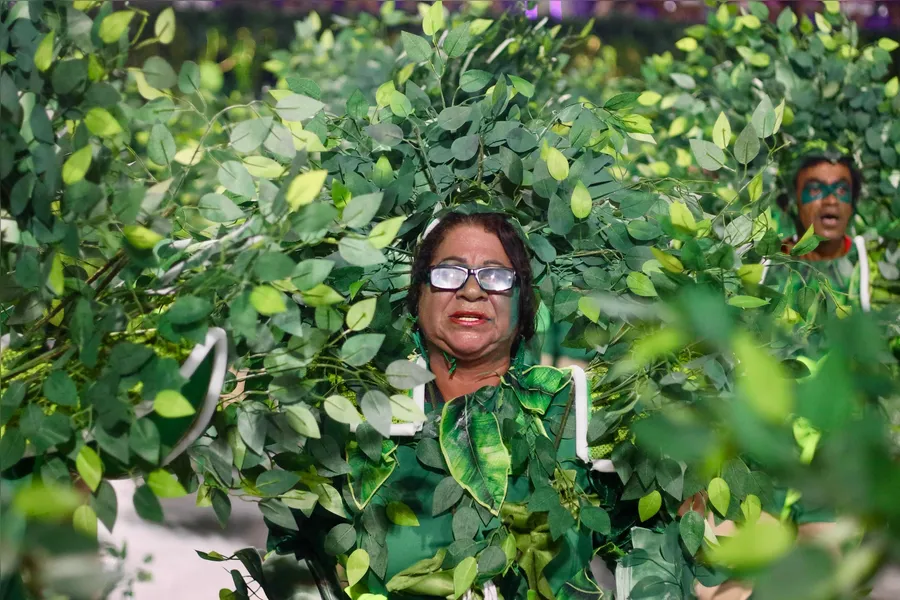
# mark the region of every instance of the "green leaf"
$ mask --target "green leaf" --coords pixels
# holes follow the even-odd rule
[[[19,516],[51,521],[64,519],[72,515],[79,505],[83,503],[83,497],[70,486],[56,484],[44,485],[38,482],[18,486],[12,504]],[[9,510],[6,504],[4,511]],[[8,535],[5,530],[4,535]]]
[[[147,146],[147,151],[150,158],[154,163],[163,166],[169,166],[174,159],[177,150],[175,141],[171,133],[167,127],[161,124],[156,124],[152,127],[149,140]]]
[[[476,134],[456,138],[451,145],[451,153],[456,160],[465,161],[471,159],[478,153],[480,146],[480,137]]]
[[[374,358],[380,348],[385,336],[384,334],[359,334],[346,340],[342,346],[340,352],[341,360],[352,366],[362,366],[366,364]]]
[[[653,255],[660,263],[665,270],[674,273],[680,273],[684,271],[683,263],[677,258],[652,246],[650,249]]]
[[[207,220],[218,223],[226,223],[235,221],[244,218],[244,212],[231,200],[223,195],[215,193],[208,193],[201,197],[198,205],[198,209],[201,215]]]
[[[368,225],[374,217],[381,205],[383,196],[383,192],[377,192],[353,197],[344,209],[342,217],[342,221],[350,228],[359,229]]]
[[[449,476],[441,480],[434,490],[432,510],[432,516],[436,516],[444,512],[449,509],[461,500],[464,490],[456,481],[453,477]]]
[[[375,225],[367,237],[369,242],[375,249],[382,249],[392,244],[404,222],[406,221],[406,217],[400,216],[387,219]]]
[[[155,396],[153,404],[154,411],[165,418],[179,418],[189,416],[195,414],[195,410],[188,400],[179,392],[175,390],[162,390]]]
[[[353,331],[360,331],[366,329],[372,321],[375,315],[375,311],[377,302],[377,298],[369,298],[356,303],[349,308],[346,318],[346,324],[349,329]]]
[[[535,92],[535,86],[530,82],[520,77],[513,75],[507,75],[515,90],[527,98],[532,98]]]
[[[300,174],[294,178],[288,187],[285,198],[292,211],[296,211],[301,207],[312,203],[319,195],[324,185],[327,175],[327,170],[314,170]]]
[[[354,502],[360,510],[365,509],[368,504],[395,469],[397,464],[396,460],[392,457],[382,455],[382,451],[389,452],[394,443],[387,441],[379,442],[379,448],[377,456],[373,458],[368,457],[359,447],[347,447],[347,460],[350,467],[350,472],[348,476],[349,489]]]
[[[622,110],[630,108],[639,100],[641,94],[637,92],[627,92],[623,93],[620,93],[614,96],[604,104],[603,108],[606,110],[613,111]]]
[[[661,506],[661,493],[657,490],[655,490],[639,499],[638,509],[639,507],[639,517],[642,522],[646,521],[655,515],[659,510]]]
[[[412,397],[400,394],[390,396],[391,413],[394,419],[404,422],[416,422],[421,423],[426,420],[426,416],[422,410],[416,404]]]
[[[308,259],[299,263],[295,269],[291,281],[301,292],[305,292],[324,282],[330,273],[334,265],[333,261],[322,259]]]
[[[461,597],[474,583],[478,573],[477,560],[471,556],[463,559],[455,568],[453,572],[454,599]]]
[[[294,431],[305,437],[315,439],[320,439],[321,435],[318,424],[315,419],[312,413],[306,405],[299,403],[290,405],[285,407],[285,414],[289,424]]]
[[[471,93],[476,92],[486,87],[493,79],[493,75],[488,72],[475,69],[471,69],[466,71],[460,76],[459,85],[464,92]]]
[[[172,67],[164,58],[157,56],[152,56],[145,61],[142,69],[147,83],[153,88],[160,90],[167,90],[173,87],[177,84],[177,75]]]
[[[0,437],[0,470],[4,471],[9,468],[17,464],[23,458],[26,448],[26,441],[24,436],[19,429],[12,427],[8,427],[2,437]]]
[[[550,174],[556,181],[563,181],[569,176],[569,166],[568,161],[564,155],[557,149],[553,147],[547,148],[545,160]]]
[[[381,251],[375,248],[369,243],[368,239],[352,237],[346,237],[341,239],[338,245],[338,249],[341,257],[351,264],[356,266],[365,267],[380,264],[386,262],[386,259]]]
[[[253,273],[260,281],[267,282],[284,280],[291,276],[294,271],[296,266],[289,256],[280,252],[272,251],[268,251],[260,254],[253,266]]]
[[[629,289],[638,296],[649,297],[657,296],[657,292],[649,277],[643,273],[639,272],[630,272],[626,279],[626,283]]]
[[[720,148],[724,150],[728,145],[730,141],[732,133],[731,127],[728,119],[724,112],[721,111],[713,127],[712,136],[713,142]]]
[[[75,509],[72,520],[74,529],[84,534],[89,537],[96,537],[97,533],[98,521],[97,516],[93,509],[90,505],[84,504]]]
[[[770,520],[765,522],[759,522],[739,528],[734,535],[720,537],[718,545],[710,545],[705,551],[705,555],[714,563],[737,569],[757,570],[779,560],[795,546],[795,535],[793,529],[788,525],[779,521]]]
[[[346,571],[350,588],[360,581],[369,569],[370,558],[367,552],[361,548],[354,551],[348,558],[346,566]]]
[[[752,125],[759,138],[766,138],[774,134],[777,118],[774,106],[768,96],[763,96],[763,98],[754,111],[751,120]]]
[[[350,425],[358,425],[361,421],[360,417],[355,407],[348,399],[343,396],[337,395],[331,395],[324,401],[323,406],[327,415],[338,422]]]
[[[161,44],[168,45],[173,41],[176,28],[176,22],[174,10],[169,6],[160,12],[154,24],[154,33]]]
[[[63,183],[70,185],[77,183],[83,179],[91,165],[91,160],[93,153],[90,146],[85,147],[72,153],[63,166]]]
[[[128,437],[129,447],[136,454],[151,464],[155,464],[159,462],[161,445],[160,440],[160,435],[158,429],[151,419],[144,418],[132,421]]]
[[[191,324],[206,318],[213,311],[213,305],[206,299],[190,295],[179,296],[166,313],[169,322],[176,325],[184,325]]]
[[[389,147],[397,146],[404,138],[403,130],[398,126],[392,123],[383,122],[375,125],[370,125],[365,128],[366,133],[373,139],[379,143]]]
[[[242,163],[237,161],[226,161],[220,167],[217,173],[217,179],[228,191],[247,198],[251,198],[256,194],[256,189],[252,177]]]
[[[130,23],[134,16],[134,12],[130,11],[119,11],[108,14],[100,23],[100,26],[98,31],[98,35],[103,42],[107,44],[111,44],[118,41],[127,31]]]
[[[83,446],[76,457],[76,469],[79,475],[92,492],[96,492],[102,479],[103,469],[103,464],[100,458],[94,450],[88,446]]]
[[[814,233],[814,226],[810,226],[797,243],[791,248],[790,253],[791,256],[802,256],[814,250],[818,247],[820,240]]]
[[[270,286],[265,285],[255,286],[250,295],[250,303],[257,312],[265,316],[270,316],[287,311],[287,305],[282,292]]]
[[[69,375],[64,371],[53,371],[44,382],[42,390],[47,399],[56,404],[62,406],[77,406],[79,400],[76,385]]]
[[[444,40],[443,47],[449,58],[456,58],[463,55],[467,51],[472,39],[471,34],[469,30],[470,26],[470,22],[464,22],[464,23],[450,30]]]
[[[592,506],[584,506],[580,512],[580,517],[581,523],[590,529],[604,535],[608,535],[611,531],[611,522],[608,513],[601,508]]]
[[[413,114],[414,110],[408,97],[401,92],[396,90],[393,90],[390,97],[389,105],[393,114],[398,117],[405,118]]]
[[[724,166],[726,159],[723,150],[711,142],[705,140],[691,139],[690,142],[691,149],[698,164],[702,168],[711,171],[716,171]]]
[[[736,295],[729,298],[727,302],[729,305],[745,309],[759,308],[760,307],[769,304],[769,299],[764,299],[752,296],[742,295]]]
[[[761,146],[756,130],[753,124],[749,123],[741,132],[735,142],[734,150],[735,156],[739,163],[746,165],[752,161],[759,153]]]
[[[271,117],[263,117],[240,122],[232,130],[230,136],[230,146],[238,152],[245,153],[250,153],[257,149],[265,140],[268,136],[272,126],[273,120]]]
[[[470,119],[472,109],[468,106],[452,106],[442,110],[437,119],[438,126],[447,131],[455,131]]]
[[[392,418],[391,403],[390,399],[382,392],[378,390],[370,390],[363,395],[360,402],[360,406],[367,421],[376,431],[386,438],[390,437],[390,431]]]
[[[343,301],[344,299],[340,294],[330,287],[324,284],[318,284],[307,291],[302,292],[302,297],[305,304],[312,307],[329,306]]]
[[[278,101],[276,105],[275,110],[282,119],[286,121],[299,122],[311,118],[324,108],[324,103],[304,95],[293,93]]]
[[[55,32],[51,30],[50,32],[46,34],[38,45],[33,58],[34,66],[41,72],[48,70],[52,64],[54,57],[54,50]]]
[[[793,390],[788,376],[780,362],[758,345],[754,341],[748,334],[736,335],[733,341],[734,353],[739,365],[737,383],[741,395],[755,412],[772,423],[781,423],[794,411],[794,401]]]
[[[581,219],[587,218],[590,214],[592,207],[592,199],[588,190],[582,182],[578,181],[573,190],[570,203],[572,212],[575,217]]]
[[[681,518],[679,522],[679,534],[689,554],[692,556],[696,554],[700,547],[704,537],[705,523],[702,515],[692,510],[685,513]]]
[[[89,110],[85,115],[84,122],[90,132],[100,137],[112,137],[123,132],[121,126],[115,118],[104,108],[95,107]]]
[[[354,528],[350,524],[343,523],[335,526],[329,531],[324,540],[324,549],[327,554],[333,555],[344,554],[356,544],[356,538],[357,534]]]
[[[477,502],[496,515],[506,496],[508,481],[507,473],[510,467],[510,455],[502,441],[499,424],[495,415],[470,397],[464,396],[445,403],[440,424],[440,446],[450,472],[460,485],[470,493]]]
[[[193,94],[199,92],[201,85],[201,71],[198,64],[192,61],[185,61],[182,65],[179,73],[177,85],[180,91],[185,94]]]
[[[411,508],[403,502],[394,501],[388,503],[386,508],[388,519],[393,523],[401,526],[416,527],[421,526],[415,514]]]
[[[797,25],[797,18],[790,7],[786,7],[781,10],[776,23],[778,28],[781,33],[786,33],[792,30]]]
[[[310,517],[318,501],[318,496],[312,492],[301,490],[290,490],[280,496],[280,500],[287,506],[293,509],[300,510],[305,516]]]
[[[422,385],[434,379],[434,375],[428,370],[411,361],[404,359],[398,359],[389,364],[385,372],[388,382],[394,387],[398,389],[411,389],[419,385]]]
[[[292,472],[279,469],[274,469],[260,473],[256,480],[255,487],[266,496],[275,497],[286,493],[300,481],[300,477]]]
[[[722,517],[726,515],[731,501],[730,489],[727,482],[723,479],[718,477],[711,480],[707,487],[710,503]]]
[[[177,498],[187,495],[187,491],[173,474],[161,469],[158,469],[151,472],[146,479],[146,483],[158,498]]]
[[[689,75],[681,73],[672,73],[670,76],[673,81],[680,87],[686,90],[693,90],[696,86],[696,82],[694,78]]]
[[[339,517],[346,518],[346,513],[343,507],[340,493],[332,486],[326,483],[322,483],[313,487],[312,491],[317,494],[320,506]]]
[[[357,88],[350,96],[347,101],[347,114],[353,118],[360,119],[366,118],[368,114],[368,105],[362,93]]]
[[[410,59],[414,62],[422,62],[430,59],[432,52],[432,46],[425,38],[405,31],[401,31],[401,38],[404,49]]]

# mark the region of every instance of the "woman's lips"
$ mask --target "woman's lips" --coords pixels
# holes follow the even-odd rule
[[[485,324],[490,320],[485,314],[476,312],[458,311],[450,315],[449,318],[452,323],[463,326],[471,327]]]

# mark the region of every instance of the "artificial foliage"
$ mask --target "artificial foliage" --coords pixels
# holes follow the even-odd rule
[[[592,99],[573,94],[565,66],[588,34],[509,14],[492,21],[472,12],[450,15],[439,2],[421,6],[418,19],[381,15],[401,35],[383,39],[389,28],[370,21],[323,31],[314,15],[299,23],[293,52],[274,53],[267,66],[279,82],[256,98],[222,99],[215,64],[186,62],[176,68],[157,56],[131,66],[129,47],[169,42],[177,22],[171,9],[154,16],[109,2],[51,0],[2,6],[0,18],[2,185],[3,347],[2,430],[4,593],[53,591],[89,598],[101,582],[88,565],[78,587],[53,578],[53,556],[80,551],[89,562],[98,521],[113,529],[117,502],[131,501],[146,520],[164,518],[157,498],[193,493],[226,524],[234,496],[259,503],[260,514],[289,541],[310,521],[328,525],[320,544],[302,549],[325,588],[347,586],[351,598],[373,598],[362,578],[382,565],[384,527],[411,527],[410,512],[380,485],[397,465],[391,423],[421,419],[407,392],[432,376],[414,363],[406,298],[412,252],[430,220],[448,210],[506,212],[531,248],[539,306],[535,358],[552,323],[569,322],[565,345],[589,351],[592,408],[588,438],[594,457],[611,457],[617,471],[576,485],[547,444],[568,425],[536,425],[548,398],[569,392],[565,372],[546,367],[511,375],[491,394],[453,399],[431,415],[413,444],[422,466],[442,472],[456,541],[388,586],[456,599],[505,571],[524,583],[508,597],[550,597],[542,573],[562,535],[590,531],[597,554],[616,574],[616,590],[599,590],[584,571],[566,587],[567,597],[690,598],[695,584],[745,577],[767,598],[848,597],[861,590],[879,563],[898,556],[898,467],[885,413],[896,412],[896,362],[886,339],[899,333],[892,305],[865,316],[848,301],[822,298],[824,309],[793,317],[784,293],[759,283],[762,258],[789,264],[772,211],[776,177],[788,133],[798,140],[805,113],[779,84],[759,2],[740,16],[722,8],[696,38],[722,40],[747,60],[698,87],[718,65],[689,43],[686,70],[671,78],[664,56],[649,60],[646,87]],[[228,332],[231,376],[206,433],[184,456],[164,467],[158,428],[169,419],[191,418],[177,366],[213,325]],[[881,126],[880,157],[894,128],[896,78],[882,86],[880,50],[854,52],[850,83],[870,120],[863,132]],[[229,557],[205,550],[208,560],[239,560],[272,599],[292,596],[294,580],[279,569],[294,558],[246,548]],[[796,514],[829,508],[853,520],[835,532],[846,553],[844,561],[814,545],[794,543]],[[894,256],[891,174],[867,167],[873,209],[861,216],[886,239],[884,257]],[[818,32],[781,26],[779,43],[806,47],[811,59],[838,60],[820,36],[840,18],[819,15]],[[376,62],[357,82],[330,79],[330,62],[349,54]],[[134,499],[115,498],[108,477],[141,477]],[[506,495],[507,473],[529,472],[527,501]],[[706,513],[738,523],[736,536],[717,539],[705,523]],[[235,587],[219,597],[248,598],[252,585],[235,569]],[[681,90],[654,93],[653,64]],[[633,154],[655,141],[658,160],[645,164]],[[681,117],[692,141],[680,148],[672,129]],[[496,518],[496,536],[486,541],[477,530]],[[735,76],[727,97],[710,91]],[[480,440],[463,452],[461,430]],[[684,502],[700,497],[704,506],[684,511]]]

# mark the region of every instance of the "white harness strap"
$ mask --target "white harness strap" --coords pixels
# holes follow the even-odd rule
[[[592,470],[607,473],[616,472],[611,460],[605,459],[594,460],[590,459],[587,437],[590,409],[590,397],[588,390],[585,371],[579,366],[573,365],[567,368],[571,371],[575,391],[576,427],[576,454],[580,460],[591,465]]]
[[[857,250],[860,270],[860,288],[859,293],[861,309],[865,312],[869,312],[871,308],[870,275],[868,256],[865,241],[862,236],[858,235],[852,239]]]

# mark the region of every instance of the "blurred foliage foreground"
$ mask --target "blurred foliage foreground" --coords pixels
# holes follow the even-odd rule
[[[297,41],[265,63],[279,83],[260,98],[220,98],[222,64],[187,61],[176,71],[159,56],[129,68],[129,51],[171,42],[177,25],[171,8],[156,15],[95,0],[43,0],[0,6],[0,152],[3,369],[0,426],[3,597],[97,597],[116,582],[98,575],[97,524],[113,529],[119,501],[131,501],[143,519],[164,520],[159,499],[193,493],[226,524],[234,497],[258,503],[263,518],[285,529],[298,529],[293,510],[337,521],[314,557],[344,565],[350,584],[385,566],[384,523],[410,524],[398,507],[386,516],[353,490],[377,494],[390,422],[421,418],[405,391],[431,377],[410,362],[409,318],[404,309],[411,252],[428,221],[445,210],[503,210],[515,221],[531,248],[540,308],[535,357],[554,322],[571,324],[564,345],[589,352],[593,407],[588,437],[595,456],[611,453],[617,473],[593,476],[600,494],[574,494],[548,445],[504,427],[504,445],[523,449],[517,468],[530,468],[542,501],[524,505],[524,533],[544,537],[551,558],[555,540],[574,527],[592,531],[597,552],[616,572],[617,590],[571,586],[570,597],[692,598],[695,581],[710,585],[735,577],[752,581],[758,598],[842,598],[860,595],[877,566],[900,556],[900,472],[890,421],[897,416],[897,309],[891,299],[898,274],[898,83],[888,72],[891,39],[859,49],[855,26],[833,11],[799,20],[788,9],[770,26],[765,6],[753,2],[745,13],[725,4],[671,53],[646,59],[643,82],[598,81],[607,68],[568,65],[568,56],[588,35],[507,14],[493,21],[472,10],[450,18],[440,3],[422,5],[416,18],[383,9],[383,21],[406,29],[393,44],[375,18],[324,29],[314,13],[296,24]],[[884,294],[872,314],[861,313],[853,297],[824,285],[798,299],[759,283],[764,260],[792,270],[819,239],[809,233],[785,256],[775,214],[784,154],[803,139],[833,136],[864,163],[868,194],[853,225],[872,247]],[[421,568],[450,578],[454,600],[509,569],[527,575],[527,597],[546,597],[534,551],[507,545],[514,523],[504,523],[493,542],[458,539],[445,556]],[[211,424],[185,454],[172,450],[199,417],[196,392],[181,366],[216,327],[227,333],[230,370]],[[239,559],[272,600],[291,595],[264,555],[249,548],[232,557],[203,553],[210,560]],[[797,541],[792,508],[803,504],[841,515],[824,542]],[[479,507],[470,475],[448,474],[456,508]],[[117,498],[108,481],[121,476],[141,481],[132,500]],[[737,524],[735,535],[715,537],[706,513]],[[220,598],[248,598],[251,588],[235,569],[235,589]],[[437,445],[434,414],[419,444]],[[489,464],[477,446],[463,460]],[[695,510],[678,510],[692,496]],[[353,584],[351,598],[368,594]]]

